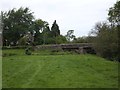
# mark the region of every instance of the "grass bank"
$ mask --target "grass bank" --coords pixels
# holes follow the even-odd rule
[[[118,86],[118,63],[116,62],[109,61],[102,58],[98,57],[94,55],[85,54],[85,55],[72,54],[67,52],[59,52],[56,54],[49,54],[52,52],[46,51],[33,52],[32,55],[26,55],[24,54],[24,50],[17,50],[13,49],[15,50],[3,50],[3,54],[5,54],[5,56],[3,56],[2,69],[3,67],[2,80],[3,88],[49,88],[117,88]]]

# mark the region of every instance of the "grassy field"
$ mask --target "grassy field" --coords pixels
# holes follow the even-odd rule
[[[89,54],[84,55],[72,54],[68,53],[60,52],[55,55],[50,52],[48,54],[48,51],[43,51],[35,52],[31,55],[26,55],[24,54],[24,50],[3,50],[3,60],[2,65],[3,71],[2,80],[3,88],[117,88],[118,86],[118,63],[116,62],[108,61],[102,58],[98,57],[94,55],[87,55]]]

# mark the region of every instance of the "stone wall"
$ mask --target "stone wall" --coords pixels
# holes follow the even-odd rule
[[[39,45],[35,47],[35,50],[60,50],[71,51],[75,51],[75,52],[84,54],[85,53],[95,53],[95,52],[91,43],[78,43],[76,44],[61,44],[47,45]]]

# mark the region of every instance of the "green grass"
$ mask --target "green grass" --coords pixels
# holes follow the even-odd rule
[[[49,88],[117,88],[118,86],[118,63],[116,62],[109,61],[102,58],[98,57],[94,55],[90,55],[86,54],[87,55],[70,54],[64,53],[60,54],[60,53],[56,55],[51,55],[49,51],[45,51],[33,52],[32,55],[26,55],[24,54],[24,50],[3,50],[3,54],[7,54],[3,57],[2,65],[3,63],[3,71],[2,80],[3,88]],[[8,54],[13,53],[10,55]]]

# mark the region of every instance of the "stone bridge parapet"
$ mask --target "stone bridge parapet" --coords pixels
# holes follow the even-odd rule
[[[60,44],[46,45],[40,45],[36,46],[36,49],[39,50],[49,49],[54,50],[58,50],[71,51],[76,51],[78,53],[89,53],[93,54],[94,53],[95,55],[95,49],[94,51],[93,44],[91,43],[76,43],[74,44]]]

